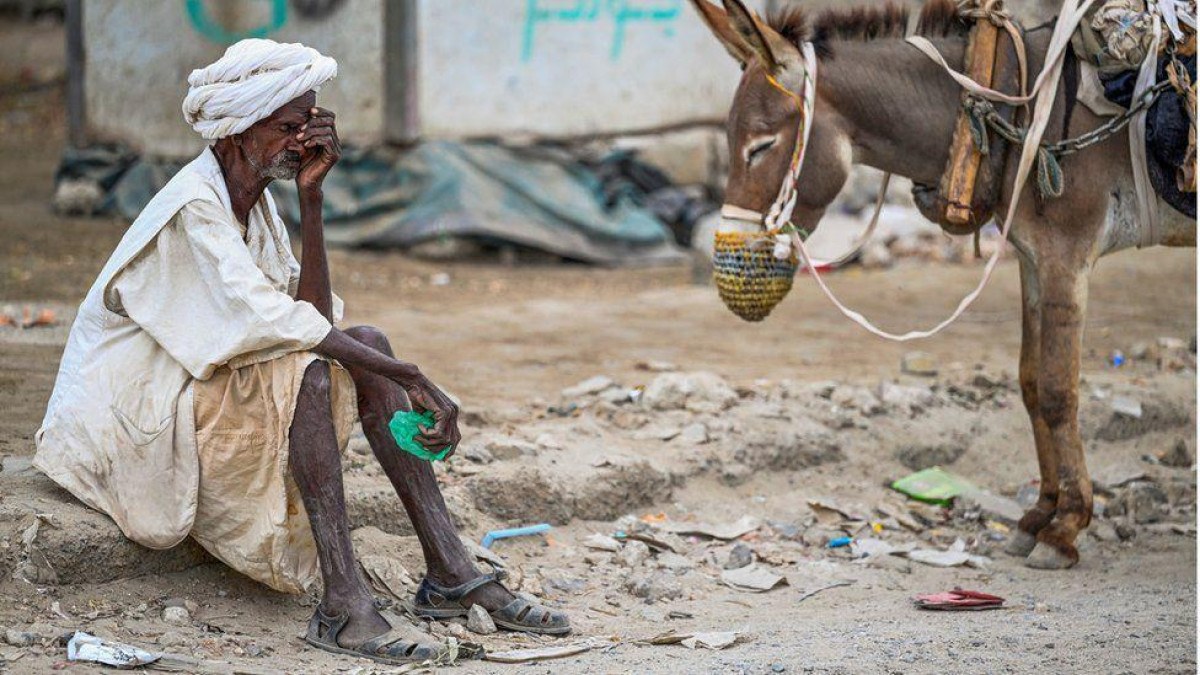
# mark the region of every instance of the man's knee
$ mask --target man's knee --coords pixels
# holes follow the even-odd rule
[[[331,374],[329,364],[322,360],[316,360],[309,364],[303,377],[300,394],[304,396],[311,397],[321,401],[330,401],[332,384]]]
[[[391,355],[392,353],[389,340],[383,332],[376,327],[363,325],[349,328],[345,332],[356,340],[378,351]]]

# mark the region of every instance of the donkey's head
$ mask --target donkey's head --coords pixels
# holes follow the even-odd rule
[[[724,11],[708,0],[690,0],[704,21],[729,53],[741,64],[743,72],[727,121],[730,170],[725,195],[726,228],[746,229],[762,223],[763,216],[771,209],[785,181],[789,181],[793,153],[803,132],[801,104],[809,65],[801,51],[799,35],[784,34],[748,10],[742,0],[723,0]],[[810,126],[803,168],[798,181],[798,192],[791,222],[803,231],[813,231],[829,203],[836,197],[849,175],[853,157],[849,135],[838,125],[836,113],[814,100],[814,115],[804,123]],[[804,30],[797,21],[795,31]]]

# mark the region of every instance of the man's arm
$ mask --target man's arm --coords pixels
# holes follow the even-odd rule
[[[332,323],[332,291],[323,234],[323,179],[340,157],[340,144],[337,138],[334,113],[321,108],[312,108],[308,122],[302,126],[297,138],[305,147],[305,157],[296,179],[300,202],[302,238],[301,270],[296,299],[309,302]],[[461,440],[457,424],[458,407],[413,364],[402,362],[361,343],[335,327],[313,350],[343,364],[372,372],[394,381],[404,389],[415,409],[432,412],[435,420],[434,426],[415,439],[432,450],[455,445]]]
[[[400,361],[359,342],[341,330],[333,328],[323,341],[313,349],[318,353],[335,359],[340,363],[372,372],[392,380],[403,387],[415,410],[426,410],[433,413],[435,422],[432,428],[415,439],[429,449],[438,450],[447,446],[457,446],[461,437],[457,424],[458,408],[448,396],[422,374],[416,365]]]
[[[297,299],[309,302],[332,324],[332,295],[329,270],[323,234],[323,180],[328,171],[340,159],[340,143],[337,138],[334,112],[314,107],[310,112],[309,122],[302,126],[298,138],[313,155],[303,166],[296,179],[300,203],[302,256]]]
[[[299,195],[301,222],[301,239],[302,247],[300,276],[296,299],[310,302],[328,321],[333,322],[332,303],[332,295],[329,270],[323,235],[323,219],[322,215],[323,195],[319,187],[314,190],[301,191]]]

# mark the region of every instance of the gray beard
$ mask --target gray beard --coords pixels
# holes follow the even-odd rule
[[[280,153],[274,157],[266,166],[254,166],[260,177],[276,180],[292,180],[296,178],[299,170],[299,163],[289,163],[289,159],[286,153]]]

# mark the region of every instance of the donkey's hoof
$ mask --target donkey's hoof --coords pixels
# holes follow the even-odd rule
[[[1026,559],[1026,566],[1035,569],[1051,570],[1066,569],[1074,566],[1078,560],[1078,555],[1073,556],[1063,553],[1055,547],[1044,542],[1038,542]]]
[[[1037,544],[1036,538],[1030,534],[1018,529],[1013,533],[1003,551],[1010,556],[1019,557],[1027,557]]]

